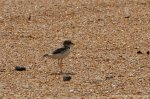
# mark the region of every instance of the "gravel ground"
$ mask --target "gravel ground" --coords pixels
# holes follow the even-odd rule
[[[150,57],[149,53],[150,49],[150,0],[0,0],[0,98],[3,99],[77,99],[105,99],[109,97],[111,99],[120,99],[124,97],[131,98],[135,97],[140,98],[149,99],[150,91]],[[72,40],[75,44],[70,55],[62,61],[64,62],[63,72],[69,74],[73,78],[69,81],[63,81],[63,75],[59,75],[58,72],[60,71],[56,60],[52,59],[45,59],[42,57],[45,53],[53,51],[56,47],[61,47],[62,42],[67,39]],[[15,66],[22,66],[26,67],[27,71],[15,71]]]

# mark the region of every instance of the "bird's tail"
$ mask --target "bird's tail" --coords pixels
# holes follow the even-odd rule
[[[47,54],[43,55],[43,57],[51,57],[53,55],[51,54]]]
[[[44,57],[48,57],[50,55],[46,54],[44,55],[42,56]]]

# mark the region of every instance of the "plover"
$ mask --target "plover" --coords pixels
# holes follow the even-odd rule
[[[49,53],[42,56],[45,57],[50,57],[54,59],[58,59],[58,64],[60,68],[61,71],[60,72],[62,73],[63,62],[62,64],[63,57],[64,58],[68,56],[70,52],[70,48],[75,44],[73,43],[69,40],[65,40],[63,43],[63,47],[61,48],[56,49],[56,50],[51,53]]]

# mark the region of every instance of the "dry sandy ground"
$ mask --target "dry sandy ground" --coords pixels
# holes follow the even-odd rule
[[[0,98],[7,99],[9,98],[14,99],[71,99],[106,99],[104,98],[119,99],[124,97],[131,98],[136,97],[144,99],[149,99],[148,95],[150,95],[150,55],[146,52],[150,50],[150,0],[0,0]],[[73,47],[72,52],[68,57],[64,59],[63,73],[69,73],[72,78],[69,82],[63,82],[63,75],[56,75],[54,74],[60,71],[56,60],[48,59],[46,63],[42,56],[48,52],[52,51],[56,48],[61,46],[63,41],[70,38],[76,45]],[[13,69],[17,66],[25,66],[28,70],[19,72]],[[141,53],[136,53],[141,50]]]

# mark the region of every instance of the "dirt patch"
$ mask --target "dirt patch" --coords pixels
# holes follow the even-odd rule
[[[149,54],[150,48],[150,2],[147,0],[95,0],[91,1],[79,0],[78,1],[72,0],[15,0],[1,0],[0,3],[0,73],[0,97],[11,98],[40,98],[51,99],[56,98],[60,99],[74,98],[91,99],[100,98],[100,99],[108,97],[112,98],[129,97],[144,97],[149,98],[150,90],[150,58]],[[50,59],[45,60],[42,56],[48,52],[52,51],[56,48],[62,46],[62,42],[67,39],[72,40],[75,44],[70,55],[62,61],[64,62],[63,72],[67,73],[71,76],[71,81],[63,81],[63,75],[51,75],[59,73],[59,68],[56,60]],[[22,66],[26,68],[26,71],[15,71],[15,66]]]

